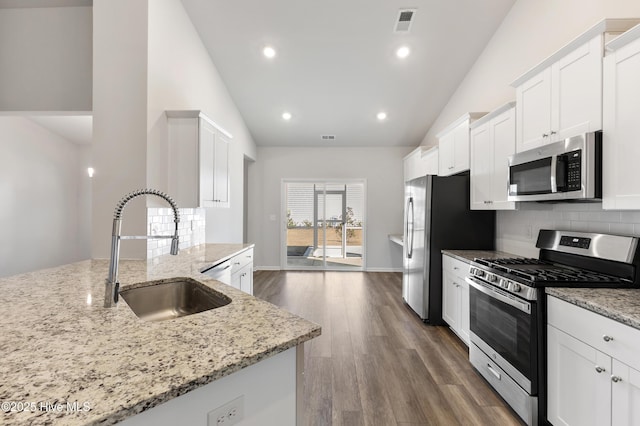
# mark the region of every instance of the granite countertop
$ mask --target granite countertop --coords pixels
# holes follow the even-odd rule
[[[441,253],[449,255],[462,261],[468,263],[476,258],[486,258],[495,259],[509,257],[523,257],[521,256],[506,252],[491,250],[452,250],[444,249]]]
[[[597,313],[635,328],[640,329],[640,289],[617,289],[595,288],[555,288],[549,287],[545,289],[546,294],[554,296],[573,304]]]
[[[76,402],[91,410],[75,412],[38,410],[23,412],[0,413],[0,424],[63,424],[68,425],[113,424],[320,335],[320,326],[201,274],[199,272],[253,246],[240,244],[207,244],[183,250],[176,256],[166,255],[146,261],[120,261],[119,279],[122,289],[140,282],[177,277],[190,277],[230,297],[232,301],[229,305],[189,316],[161,322],[146,322],[139,319],[122,299],[115,308],[102,308],[109,260],[89,260],[0,279],[0,303],[2,307],[0,345],[0,403],[11,401],[26,403],[68,404]]]

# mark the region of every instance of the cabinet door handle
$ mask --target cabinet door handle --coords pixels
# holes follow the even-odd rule
[[[544,133],[542,135],[543,139],[544,138],[548,137],[548,134]]]
[[[611,376],[611,380],[615,383],[621,382],[622,380],[622,378],[618,376]]]
[[[453,270],[459,270],[459,267],[455,267],[454,265]]]
[[[603,339],[605,342],[609,342],[613,340],[614,340],[613,337],[607,335],[603,335]]]
[[[597,373],[601,373],[607,370],[604,369],[606,368],[599,367],[601,366],[596,366],[595,369]]]
[[[558,132],[555,131],[552,131],[551,130],[550,135],[554,135]]]

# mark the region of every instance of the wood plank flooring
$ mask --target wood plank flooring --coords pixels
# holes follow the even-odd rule
[[[470,366],[467,347],[447,328],[427,326],[403,304],[401,296],[402,274],[396,273],[326,272],[257,271],[254,275],[254,295],[322,325],[322,335],[305,344],[305,378],[304,397],[306,408],[304,425],[335,426],[370,425],[395,426],[451,425],[522,425],[517,416]]]

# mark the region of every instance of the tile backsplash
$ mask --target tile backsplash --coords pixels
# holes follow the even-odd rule
[[[519,203],[519,210],[513,211],[497,211],[496,244],[496,249],[524,256],[537,257],[539,251],[535,247],[539,229],[550,229],[606,233],[640,237],[640,211],[620,211],[602,210],[602,203],[564,203],[554,204],[532,203]]]
[[[183,249],[205,243],[205,210],[202,208],[179,208],[180,220],[178,225],[179,245],[180,249]],[[150,235],[173,235],[174,229],[174,222],[173,211],[169,208],[147,208],[147,230]],[[170,253],[171,239],[159,239],[155,240],[149,239],[147,242],[147,259]]]

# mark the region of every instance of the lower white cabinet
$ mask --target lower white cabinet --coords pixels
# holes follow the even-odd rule
[[[547,420],[554,425],[595,425],[599,426],[614,425],[640,425],[640,419],[640,338],[640,331],[548,295],[547,356]]]
[[[470,345],[470,340],[469,288],[464,278],[469,268],[468,264],[443,253],[442,277],[443,311],[443,318],[454,332],[461,338],[465,344]]]
[[[231,286],[247,293],[253,295],[253,248],[240,253],[232,258],[231,259]]]

